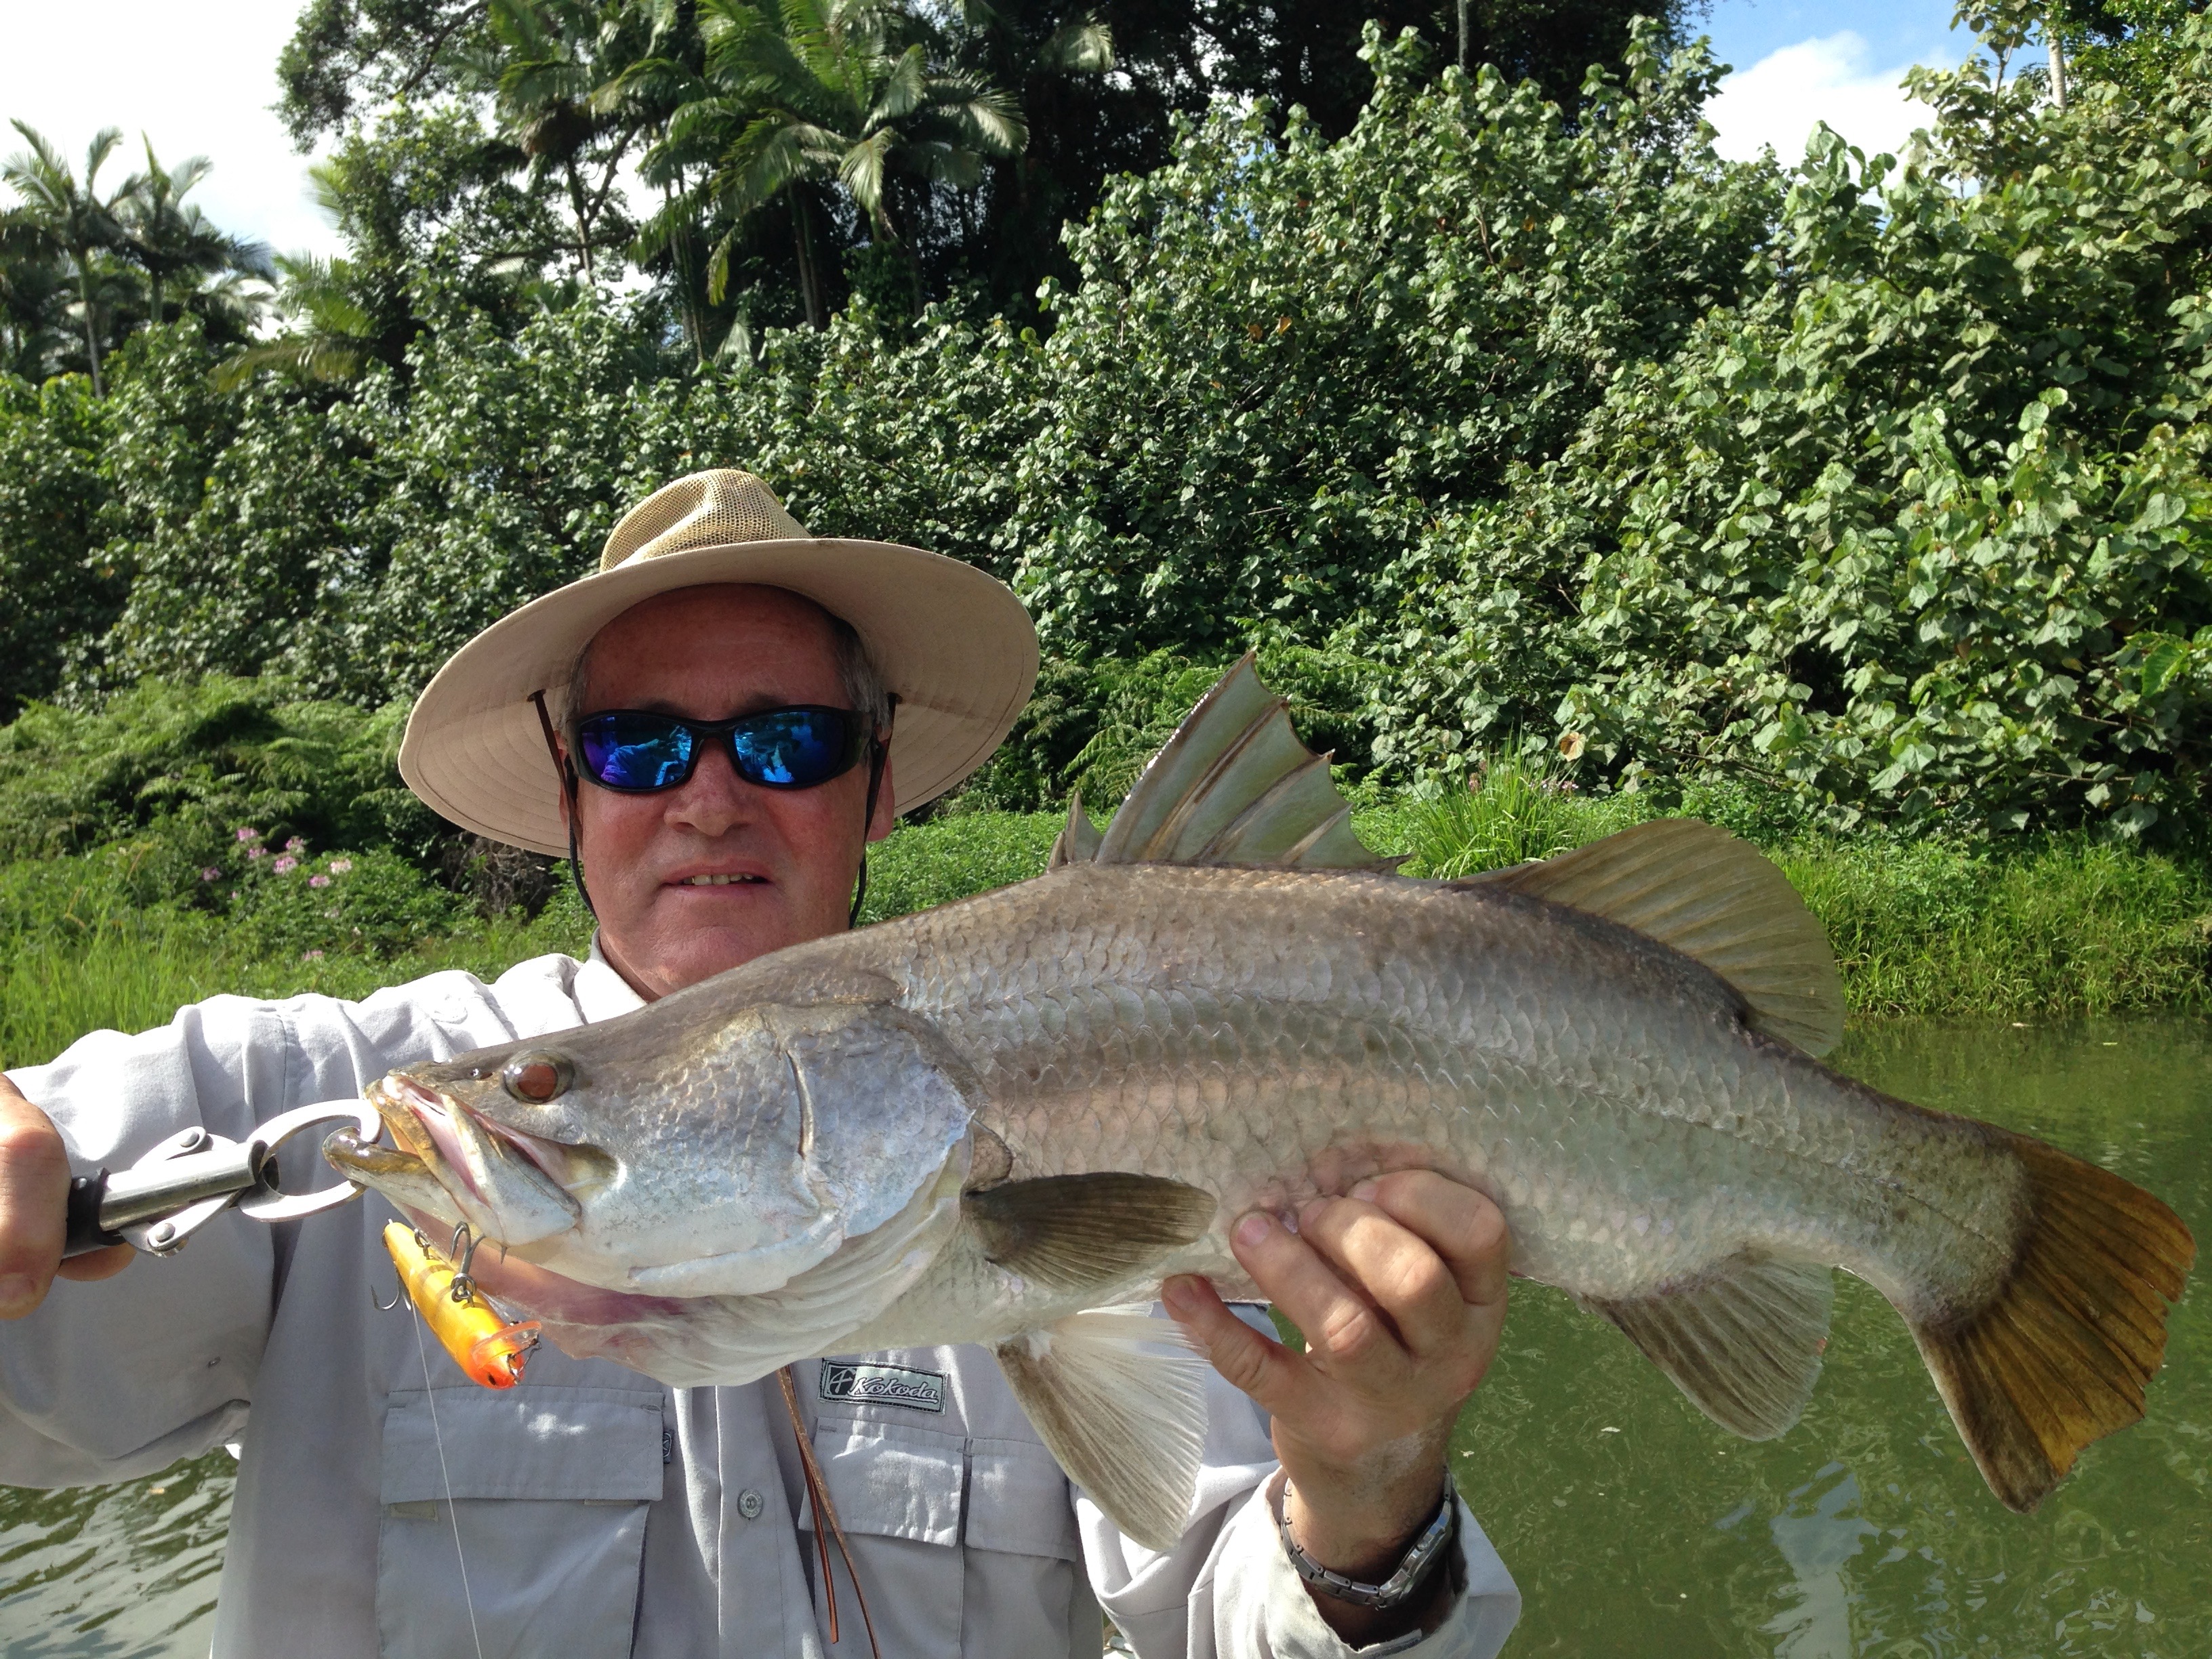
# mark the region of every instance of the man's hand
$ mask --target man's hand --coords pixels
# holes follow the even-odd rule
[[[1243,1217],[1231,1241],[1238,1260],[1263,1293],[1297,1326],[1309,1344],[1304,1355],[1255,1332],[1230,1312],[1205,1279],[1180,1277],[1163,1286],[1166,1306],[1223,1376],[1272,1414],[1273,1443],[1291,1485],[1286,1515],[1298,1547],[1319,1564],[1364,1582],[1385,1577],[1436,1510],[1443,1492],[1446,1444],[1461,1407],[1485,1375],[1499,1339],[1505,1310],[1510,1241],[1502,1213],[1482,1194],[1429,1171],[1402,1171],[1359,1183],[1346,1198],[1314,1200],[1300,1212],[1295,1234],[1265,1212]],[[1394,1613],[1378,1613],[1315,1594],[1316,1606],[1334,1630],[1356,1645],[1387,1638],[1420,1622],[1439,1599],[1432,1591]]]
[[[62,1261],[70,1171],[63,1138],[46,1114],[25,1098],[5,1075],[0,1073],[0,1319],[12,1320],[28,1315],[43,1301],[55,1276],[78,1280],[105,1279],[127,1267],[136,1252],[125,1244]]]

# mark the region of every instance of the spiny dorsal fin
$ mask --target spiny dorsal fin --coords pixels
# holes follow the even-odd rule
[[[1796,1424],[1813,1391],[1830,1324],[1833,1295],[1832,1274],[1826,1266],[1738,1256],[1699,1283],[1628,1301],[1584,1300],[1584,1305],[1615,1323],[1712,1421],[1753,1441],[1776,1437]]]
[[[1206,1364],[1174,1323],[1129,1310],[1110,1309],[1079,1313],[1046,1330],[1024,1334],[994,1350],[1016,1399],[1065,1472],[1130,1539],[1145,1547],[1163,1553],[1176,1547],[1194,1501],[1206,1425]]]
[[[1094,860],[1103,837],[1083,810],[1079,791],[1070,791],[1067,823],[1056,838],[1048,859],[1047,871],[1054,870],[1073,862]]]
[[[1249,652],[1200,702],[1147,766],[1091,855],[1098,862],[1260,866],[1316,869],[1393,869],[1397,862],[1366,848],[1352,829],[1349,806],[1335,790],[1325,757],[1315,754],[1298,739],[1281,700],[1260,683]],[[1054,847],[1055,863],[1079,858],[1088,824],[1072,802],[1070,823]]]
[[[1817,1056],[1830,1050],[1843,1035],[1844,1010],[1841,981],[1824,931],[1778,868],[1756,848],[1717,827],[1691,818],[1648,822],[1556,858],[1472,878],[1471,883],[1494,884],[1607,918],[1689,955],[1729,982],[1750,1005],[1752,1026]]]

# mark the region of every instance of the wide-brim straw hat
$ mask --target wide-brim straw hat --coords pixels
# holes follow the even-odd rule
[[[400,749],[399,770],[416,795],[453,823],[494,840],[547,854],[567,854],[559,781],[532,696],[541,692],[556,726],[566,720],[566,684],[582,648],[599,629],[638,603],[665,592],[709,583],[763,584],[802,594],[853,627],[897,704],[890,753],[896,811],[903,812],[945,792],[981,766],[1002,741],[1030,695],[1039,664],[1036,632],[1018,599],[1002,583],[969,564],[902,544],[810,536],[761,480],[738,470],[709,470],[665,485],[628,513],[608,536],[599,571],[525,605],[478,634],[447,662],[415,703]]]

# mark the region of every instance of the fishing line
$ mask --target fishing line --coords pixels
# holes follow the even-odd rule
[[[483,1651],[466,1569],[442,1435],[434,1402],[434,1393],[422,1334],[422,1322],[410,1307],[410,1326],[415,1333],[441,1464],[441,1475],[465,1604],[469,1616],[476,1659],[483,1659]]]

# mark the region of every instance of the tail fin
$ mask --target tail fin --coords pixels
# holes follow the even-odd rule
[[[2115,1175],[2027,1137],[2015,1137],[2014,1148],[2027,1170],[2030,1210],[2011,1275],[1990,1302],[1964,1317],[1914,1328],[1914,1338],[1962,1437],[1996,1496],[2015,1511],[2031,1511],[2068,1472],[2082,1447],[2142,1419],[2146,1386],[2162,1364],[2166,1304],[2179,1298],[2196,1250],[2189,1230],[2163,1202]]]

